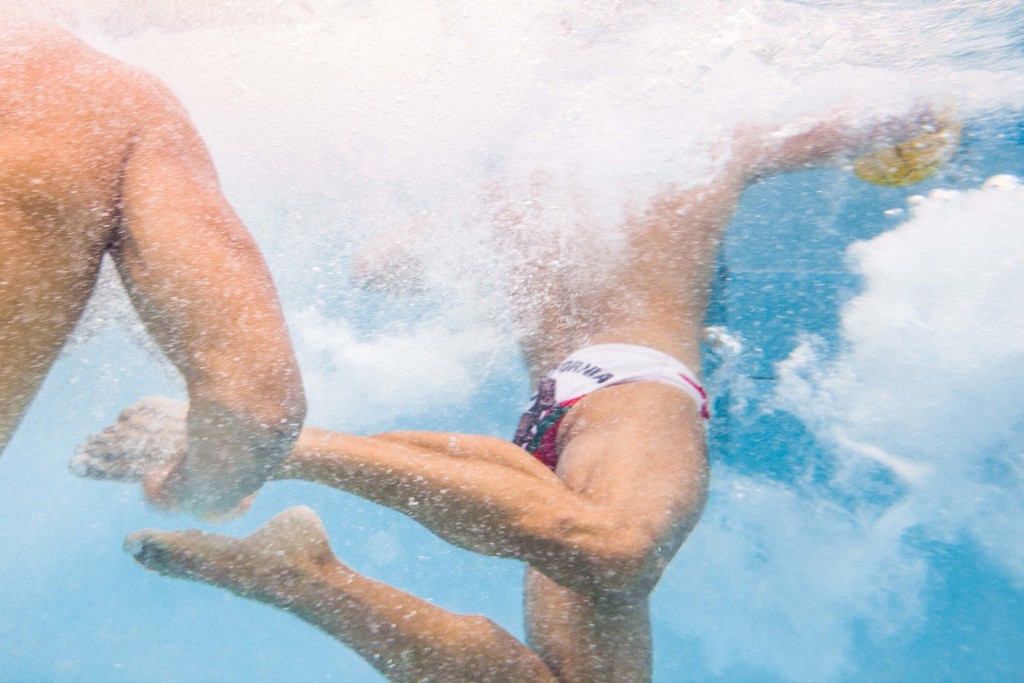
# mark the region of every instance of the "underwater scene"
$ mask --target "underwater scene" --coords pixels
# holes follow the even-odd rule
[[[693,187],[716,173],[729,132],[744,126],[782,130],[838,112],[864,128],[923,106],[960,133],[930,174],[911,184],[867,182],[852,160],[765,177],[746,189],[719,247],[702,351],[702,375],[712,406],[707,428],[711,484],[703,515],[650,596],[655,682],[1024,681],[1024,3],[1005,0],[696,0],[676,3],[647,0],[477,0],[230,0],[202,5],[179,0],[2,1],[0,17],[26,12],[61,25],[96,49],[161,78],[182,103],[212,154],[224,193],[255,239],[272,273],[302,372],[310,426],[358,434],[411,429],[467,432],[511,439],[533,388],[517,347],[517,326],[499,293],[511,257],[488,241],[486,202],[497,178],[544,206],[542,239],[554,239],[566,259],[593,259],[585,271],[601,279],[625,211],[667,187]],[[243,517],[215,524],[150,507],[140,486],[83,480],[67,467],[79,446],[142,396],[186,397],[184,382],[143,328],[109,262],[84,315],[0,458],[0,682],[381,681],[385,678],[350,649],[294,616],[207,585],[165,578],[142,568],[121,548],[126,534],[145,528],[247,535],[285,508],[307,505],[321,517],[336,555],[354,570],[457,613],[482,614],[523,640],[523,563],[456,549],[404,515],[338,490],[293,480],[268,482]],[[352,279],[353,264],[367,245],[398,246],[415,257],[417,286],[408,292],[370,291]]]

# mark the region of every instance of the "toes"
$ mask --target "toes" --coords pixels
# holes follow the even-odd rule
[[[116,481],[129,483],[138,481],[140,477],[132,475],[136,474],[117,469],[111,468],[109,463],[105,462],[101,459],[97,460],[90,454],[80,453],[71,459],[68,466],[71,473],[79,477],[96,480]]]
[[[332,559],[321,524],[315,514],[307,508],[294,508],[278,515],[250,536],[238,539],[194,530],[181,532],[139,531],[127,536],[123,548],[145,567],[165,576],[203,582],[218,586],[243,597],[268,603],[284,609],[290,609],[315,586],[319,586],[317,563]]]
[[[124,542],[124,549],[138,562],[147,568],[164,575],[181,578],[198,579],[202,577],[199,571],[208,560],[204,557],[204,541],[213,541],[220,538],[197,530],[170,533],[146,530],[128,534]],[[225,537],[224,542],[231,540]]]
[[[165,575],[191,575],[188,554],[173,550],[168,542],[170,534],[152,531],[139,531],[127,536],[124,543],[124,548],[134,559],[147,568]],[[193,532],[189,535],[194,535],[199,532]],[[182,532],[183,535],[190,532]]]
[[[161,432],[153,429],[153,425],[145,425],[147,429],[116,425],[105,429],[102,433],[89,436],[84,444],[80,445],[70,463],[72,473],[85,478],[130,483],[139,482],[147,472],[170,463],[185,451],[183,429],[179,429],[172,432]]]
[[[143,457],[129,454],[113,448],[102,439],[91,437],[85,444],[79,447],[69,463],[69,468],[73,474],[86,478],[131,483],[139,482],[147,468],[151,466]]]
[[[77,476],[95,480],[111,481],[123,483],[137,483],[141,480],[145,470],[144,464],[135,459],[131,459],[126,456],[101,450],[94,450],[88,445],[79,450],[69,463],[69,470]]]

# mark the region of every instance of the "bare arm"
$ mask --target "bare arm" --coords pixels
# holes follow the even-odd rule
[[[777,128],[745,128],[737,131],[734,140],[734,154],[740,170],[749,183],[763,176],[833,163],[845,157],[862,153],[871,147],[887,146],[930,131],[943,124],[925,107],[901,115],[871,122],[856,122],[845,112],[840,111],[822,120],[797,121]]]
[[[189,395],[187,457],[158,487],[157,498],[201,514],[219,514],[231,509],[265,482],[288,453],[304,419],[305,405],[300,376],[271,277],[255,244],[221,192],[211,160],[199,136],[172,96],[157,85],[146,84],[148,91],[141,97],[141,123],[126,159],[123,175],[121,229],[113,253],[130,295],[149,331],[186,379]]]

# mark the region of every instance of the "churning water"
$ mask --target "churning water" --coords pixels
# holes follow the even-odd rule
[[[262,247],[278,283],[305,375],[313,425],[363,433],[393,428],[455,429],[509,436],[529,389],[495,285],[509,256],[488,249],[480,204],[493,177],[504,178],[509,192],[542,190],[545,229],[567,240],[582,221],[607,250],[622,210],[668,184],[695,184],[715,166],[721,137],[739,123],[780,124],[843,109],[866,123],[924,101],[954,112],[965,125],[963,145],[938,178],[905,190],[867,186],[842,169],[798,173],[762,182],[748,192],[727,237],[709,322],[716,330],[706,363],[717,412],[710,428],[714,481],[705,517],[654,593],[656,681],[1014,680],[1024,677],[1024,186],[1024,14],[1020,2],[841,0],[816,3],[778,0],[449,2],[445,0],[235,0],[199,6],[182,0],[35,2],[34,6],[99,48],[158,75],[180,96],[212,150],[226,191]],[[141,527],[181,528],[196,522],[148,511],[138,490],[73,479],[65,467],[75,445],[142,394],[183,392],[172,371],[149,349],[115,286],[106,285],[0,461],[0,681],[365,681],[379,677],[352,653],[293,618],[213,589],[148,575],[119,549],[124,534]],[[293,482],[266,486],[250,516],[216,530],[243,534],[288,505],[309,504],[323,516],[338,555],[355,568],[460,612],[482,612],[521,635],[520,566],[453,550],[403,518],[337,492]],[[400,299],[362,293],[347,278],[352,252],[371,239],[429,213],[429,237],[409,244],[423,258],[425,291]]]

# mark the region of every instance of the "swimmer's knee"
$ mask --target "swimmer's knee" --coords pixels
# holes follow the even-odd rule
[[[615,593],[641,593],[645,595],[651,591],[660,576],[657,559],[659,547],[657,542],[651,534],[639,531],[625,537],[616,544],[615,551],[605,558],[603,583],[605,588]]]
[[[537,535],[544,538],[547,551],[539,550],[530,561],[537,569],[559,584],[597,597],[617,594],[644,595],[652,589],[665,565],[679,544],[666,541],[659,530],[640,520],[631,520],[606,507],[582,503],[578,505],[563,505],[545,515],[533,515],[531,521],[543,520],[543,529],[536,531]]]
[[[667,563],[666,555],[669,559],[675,550],[665,548],[651,530],[637,526],[629,529],[620,525],[593,541],[584,551],[584,588],[603,599],[622,597],[630,599],[645,596],[652,590]]]

